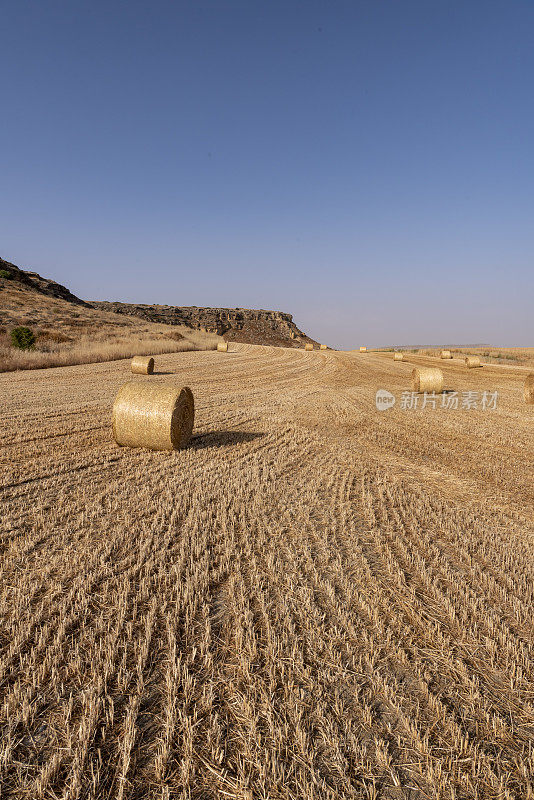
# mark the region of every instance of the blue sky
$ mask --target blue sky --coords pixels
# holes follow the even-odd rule
[[[262,0],[183,2],[164,0],[4,0],[0,7],[2,46],[0,50],[0,256],[62,282],[83,298],[194,305],[266,308],[290,312],[306,333],[333,346],[478,342],[506,345],[534,345],[534,107],[534,3],[530,0],[346,0]]]

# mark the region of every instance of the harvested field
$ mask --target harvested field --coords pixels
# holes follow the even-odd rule
[[[131,377],[129,361],[0,374],[2,487],[0,615],[1,732],[0,797],[125,800],[238,798],[338,800],[342,798],[524,800],[534,794],[534,632],[532,622],[534,591],[534,408],[523,402],[523,386],[529,369],[489,364],[482,370],[468,370],[460,359],[440,362],[447,389],[460,392],[460,408],[401,408],[414,366],[430,366],[436,360],[409,354],[396,364],[390,354],[318,352],[234,344],[231,359],[211,351],[157,356],[158,374],[136,380],[193,389],[196,427],[190,448],[176,453],[119,448],[112,439],[111,410],[118,388]],[[496,409],[462,408],[462,393],[499,392]],[[377,412],[374,395],[379,387],[394,393],[398,400],[390,411]]]
[[[465,347],[463,348],[452,348],[451,353],[453,358],[464,358],[467,356],[480,356],[482,363],[491,362],[504,365],[509,364],[520,366],[527,365],[534,366],[534,347],[513,348],[471,347]],[[440,357],[440,350],[432,348],[421,348],[417,350],[409,350],[408,355],[416,354],[436,357]]]

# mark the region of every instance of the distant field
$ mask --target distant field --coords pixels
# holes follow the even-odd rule
[[[111,439],[110,411],[118,387],[131,378],[127,361],[0,375],[2,482],[0,616],[1,731],[0,798],[212,799],[339,800],[346,798],[522,800],[533,796],[534,668],[534,407],[523,404],[524,367],[492,365],[468,371],[458,359],[441,363],[447,388],[459,392],[460,408],[402,408],[413,365],[430,361],[422,354],[394,364],[391,353],[354,354],[233,345],[231,353],[191,352],[159,356],[152,381],[193,388],[197,411],[194,441],[186,452],[160,453],[118,448]],[[397,397],[393,410],[377,412],[374,395],[382,387]],[[483,392],[498,392],[495,410],[481,408]],[[476,393],[478,408],[460,406],[467,392]]]
[[[490,363],[512,363],[530,366],[534,366],[534,347],[526,348],[473,347],[457,348],[452,347],[451,350],[454,357],[460,357],[470,355],[479,355],[484,360]],[[440,349],[436,348],[425,348],[409,349],[397,348],[404,352],[439,357]]]

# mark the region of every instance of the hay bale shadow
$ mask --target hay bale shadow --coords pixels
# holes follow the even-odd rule
[[[220,430],[218,431],[211,431],[204,434],[198,434],[193,436],[189,445],[189,449],[199,450],[212,447],[225,447],[253,441],[266,435],[264,432],[249,432]]]

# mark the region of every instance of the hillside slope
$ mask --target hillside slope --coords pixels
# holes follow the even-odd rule
[[[218,336],[181,325],[173,327],[97,309],[74,295],[64,286],[2,260],[0,264],[0,371],[92,362],[128,357],[139,353],[154,354],[192,349],[210,349],[216,346]],[[9,330],[20,325],[31,327],[37,337],[35,348],[31,351],[17,351],[10,345]]]
[[[85,301],[77,297],[66,287],[35,272],[22,269],[12,263],[0,258],[0,325],[31,324],[46,328],[59,325],[71,327],[74,321],[74,327],[91,323],[118,326],[152,323],[182,327],[203,333],[211,333],[236,342],[298,347],[304,343],[314,341],[295,325],[291,314],[276,311],[229,308],[187,307],[163,305],[133,304],[119,302],[97,301]],[[58,304],[58,300],[70,304],[71,308]]]
[[[0,289],[3,290],[10,286],[35,292],[39,294],[73,303],[73,304],[90,308],[90,305],[73,294],[64,286],[50,279],[44,278],[35,272],[23,270],[12,263],[0,258]]]

